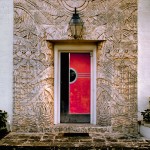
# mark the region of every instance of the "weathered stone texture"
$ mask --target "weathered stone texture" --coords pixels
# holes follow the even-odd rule
[[[55,133],[16,133],[12,132],[2,139],[0,141],[0,149],[3,150],[15,150],[13,149],[20,150],[24,149],[27,150],[31,149],[38,150],[40,149],[45,150],[55,150],[57,149],[62,150],[60,149],[67,150],[86,150],[84,149],[93,150],[149,150],[150,148],[150,140],[146,139],[143,138],[139,136],[130,138],[126,136],[120,136],[117,139],[115,134],[109,134],[109,136],[102,134],[97,133],[91,134],[80,134],[82,133],[76,134],[71,134]]]
[[[54,56],[53,45],[45,40],[64,40],[71,39],[68,24],[74,11],[74,7],[76,7],[84,23],[83,40],[106,40],[103,42],[99,43],[97,50],[97,125],[102,126],[112,126],[113,131],[133,134],[137,132],[137,118],[136,114],[137,110],[137,34],[137,0],[89,0],[80,0],[76,1],[72,0],[24,0],[14,0],[14,114],[13,129],[16,131],[43,131],[53,125],[54,121],[54,71]]]

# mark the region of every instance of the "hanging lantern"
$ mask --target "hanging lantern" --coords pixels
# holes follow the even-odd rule
[[[76,13],[76,9],[75,7],[75,12],[72,17],[69,23],[71,32],[71,35],[74,39],[78,39],[82,37],[83,23],[79,16],[80,15]]]

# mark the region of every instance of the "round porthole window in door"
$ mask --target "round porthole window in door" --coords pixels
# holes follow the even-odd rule
[[[70,83],[74,83],[76,81],[77,77],[77,73],[75,69],[71,68],[70,69]]]

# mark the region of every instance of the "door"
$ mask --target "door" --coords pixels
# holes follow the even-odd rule
[[[90,86],[91,80],[91,68],[90,53],[63,53],[65,52],[61,53],[61,57],[60,64],[61,62],[60,77],[61,84],[60,91],[60,99],[61,107],[60,122],[63,123],[89,123],[90,121],[90,110],[91,84]]]

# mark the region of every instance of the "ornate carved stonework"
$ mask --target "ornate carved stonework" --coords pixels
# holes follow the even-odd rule
[[[84,23],[83,35],[82,39],[87,40],[102,40],[105,42],[99,42],[97,50],[97,112],[97,125],[102,126],[111,126],[113,131],[125,133],[137,133],[137,118],[136,114],[137,110],[137,47],[137,0],[88,0],[23,0],[14,0],[14,114],[13,129],[17,131],[47,131],[54,123],[54,55],[53,44],[46,41],[47,40],[67,40],[71,39],[70,32],[68,24],[74,11],[75,6]]]

